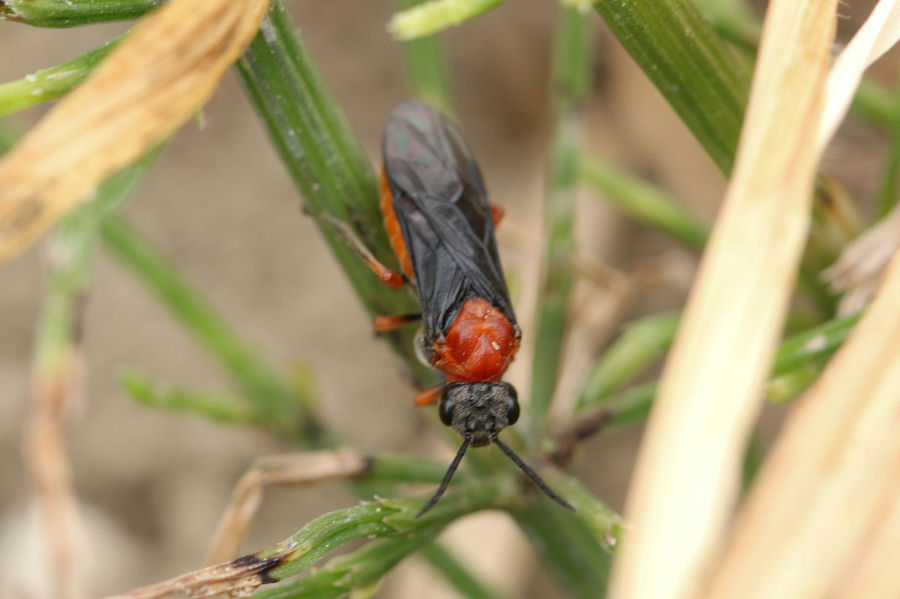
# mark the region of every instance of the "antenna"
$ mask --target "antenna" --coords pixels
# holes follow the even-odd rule
[[[419,518],[433,507],[439,500],[446,490],[466,451],[471,441],[471,436],[466,434],[463,442],[454,459],[448,469],[439,487],[436,492],[424,507],[419,511],[415,517]],[[551,491],[546,490],[553,496]]]
[[[537,474],[537,473],[519,458],[509,447],[499,440],[495,433],[492,437],[493,443],[497,445],[531,480],[539,488],[548,496],[561,505],[575,512],[575,508],[549,488]]]

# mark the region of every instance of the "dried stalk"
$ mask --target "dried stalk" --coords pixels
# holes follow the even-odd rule
[[[826,87],[827,100],[822,115],[822,123],[816,141],[823,147],[830,141],[845,115],[853,99],[854,94],[862,79],[865,69],[895,44],[900,38],[900,3],[896,0],[881,0],[875,7],[869,17],[838,57],[829,75]]]
[[[821,102],[835,22],[836,0],[775,0],[769,4],[760,53],[733,174],[720,216],[715,226],[672,351],[666,365],[629,496],[626,514],[635,527],[625,542],[613,576],[612,598],[624,599],[692,597],[720,540],[738,488],[741,458],[761,401],[764,381],[771,366],[809,224],[809,212],[813,178],[819,154],[811,142],[818,129]]]
[[[241,479],[233,491],[232,498],[220,520],[206,560],[206,564],[215,564],[231,559],[237,554],[248,527],[256,513],[261,502],[263,492],[266,487],[281,485],[303,486],[360,476],[366,473],[370,461],[364,456],[347,448],[333,451],[324,451],[295,454],[265,456],[257,460]]]
[[[173,0],[144,19],[83,84],[57,105],[0,163],[0,260],[8,259],[30,243],[107,176],[137,159],[191,117],[211,95],[223,73],[239,56],[252,39],[266,11],[268,0]]]
[[[46,551],[46,569],[54,599],[75,599],[82,596],[79,573],[80,525],[77,516],[77,507],[65,438],[64,416],[71,396],[80,390],[80,347],[73,347],[71,353],[61,358],[58,371],[48,378],[37,374],[33,379],[31,409],[24,436],[23,448],[32,484],[35,491],[43,545]]]
[[[889,550],[900,545],[900,502],[897,495],[900,472],[900,437],[896,433],[900,421],[900,335],[900,261],[893,260],[884,287],[811,392],[792,414],[759,476],[706,597],[793,599],[827,597],[895,597],[897,593],[860,594],[866,589],[896,588],[896,553]],[[849,584],[844,595],[838,593]]]
[[[838,58],[829,76],[827,87],[827,103],[818,139],[819,144],[825,145],[837,129],[851,100],[854,91],[861,81],[864,70],[900,39],[900,2],[893,0],[881,0],[875,7],[869,17]],[[900,244],[900,210],[894,209],[887,217],[856,240],[845,249],[837,263],[822,274],[835,290],[846,292],[841,302],[841,312],[847,314],[860,310],[878,289],[886,265]]]
[[[254,554],[243,556],[232,561],[208,567],[152,585],[134,590],[123,594],[108,597],[105,599],[201,599],[223,595],[237,599],[247,597],[264,584],[271,582],[267,573],[277,566],[294,552],[294,547],[286,544],[280,552],[275,552],[264,558]]]

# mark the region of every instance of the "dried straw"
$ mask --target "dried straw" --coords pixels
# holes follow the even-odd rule
[[[212,93],[225,70],[233,63],[253,38],[266,11],[269,0],[172,0],[146,17],[83,85],[60,102],[0,163],[0,262],[17,254],[102,181],[162,141],[200,108]]]
[[[830,597],[857,599],[900,597],[900,579],[896,572],[896,558],[900,549],[900,438],[897,434],[900,415],[900,263],[896,256],[888,267],[883,287],[850,338],[788,421],[761,472],[704,597],[795,599]],[[824,116],[817,139],[821,148],[839,123],[865,68],[900,38],[900,7],[892,0],[882,0],[835,64],[829,77]],[[885,251],[869,248],[885,262],[896,247],[893,243]],[[872,256],[859,255],[864,262]]]
[[[773,0],[769,5],[753,86],[733,175],[685,313],[683,323],[663,373],[656,405],[652,412],[625,513],[634,526],[613,572],[612,598],[620,599],[662,599],[694,596],[720,542],[735,498],[742,455],[761,402],[763,383],[771,365],[807,232],[812,184],[819,153],[814,142],[820,120],[821,102],[835,22],[836,0]]]
[[[842,596],[838,592],[848,584],[846,597],[897,597],[897,593],[861,595],[862,589],[896,587],[896,553],[884,551],[900,544],[898,482],[900,475],[900,337],[900,260],[893,260],[883,289],[812,391],[793,412],[763,468],[706,597],[793,599]]]

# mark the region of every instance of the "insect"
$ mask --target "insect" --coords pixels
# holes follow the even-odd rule
[[[567,508],[574,509],[553,491],[497,436],[503,428],[516,422],[520,411],[515,387],[500,380],[520,345],[521,333],[514,314],[498,254],[494,228],[502,213],[490,206],[479,167],[456,126],[431,107],[417,100],[401,104],[392,111],[385,128],[382,142],[383,164],[381,187],[381,207],[391,244],[400,262],[403,275],[389,270],[369,256],[367,262],[385,282],[397,288],[407,282],[417,288],[422,314],[376,318],[376,330],[387,330],[421,318],[423,326],[417,342],[419,352],[430,365],[446,373],[446,384],[418,395],[415,403],[420,406],[438,399],[440,420],[460,433],[464,439],[439,488],[417,516],[430,510],[442,496],[469,446],[497,445],[544,493]]]

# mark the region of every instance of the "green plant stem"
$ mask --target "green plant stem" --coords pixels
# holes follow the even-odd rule
[[[773,402],[784,403],[795,398],[811,384],[826,365],[828,360],[840,347],[850,334],[860,315],[854,315],[837,318],[784,340],[777,350],[771,375],[772,379],[767,390]],[[591,396],[582,401],[594,408],[580,412],[573,429],[580,432],[586,426],[589,432],[642,420],[648,414],[658,383],[652,382],[619,393]],[[624,383],[624,378],[615,382]]]
[[[297,396],[287,384],[259,358],[257,352],[246,346],[225,320],[219,316],[213,307],[183,279],[176,269],[131,227],[118,218],[108,218],[101,226],[102,237],[108,249],[134,272],[162,302],[187,330],[191,332],[220,362],[253,402],[259,418],[272,428],[308,445],[321,438],[324,432],[310,409],[310,398]]]
[[[600,542],[602,548],[609,553],[615,553],[622,539],[625,528],[625,523],[622,517],[585,488],[579,480],[560,471],[548,471],[545,477],[548,484],[565,495],[575,509],[575,515],[593,535],[596,540]]]
[[[744,491],[749,489],[758,471],[764,460],[766,452],[758,433],[755,431],[748,441],[747,447],[744,454],[744,458],[742,468],[741,484]]]
[[[146,406],[161,409],[198,414],[211,420],[232,424],[255,426],[265,426],[253,406],[241,397],[233,397],[218,393],[206,393],[176,389],[160,390],[152,381],[136,373],[127,373],[120,378],[120,383],[136,402]]]
[[[276,0],[262,24],[258,34],[236,66],[240,78],[251,101],[265,125],[268,133],[303,198],[306,209],[313,214],[325,213],[347,224],[362,243],[385,265],[396,268],[396,262],[382,225],[375,177],[368,161],[354,139],[338,107],[329,94],[283,4]],[[317,224],[369,313],[373,315],[405,314],[417,311],[418,304],[409,292],[398,292],[381,283],[334,227],[322,219],[317,219]],[[422,385],[433,385],[438,380],[434,372],[422,365],[413,353],[414,327],[403,327],[384,336],[404,359]]]
[[[574,253],[574,207],[578,177],[578,160],[581,131],[578,109],[589,88],[591,43],[588,15],[572,6],[560,5],[554,53],[553,86],[558,117],[548,156],[548,177],[545,206],[546,238],[536,320],[531,392],[531,400],[528,405],[530,422],[537,434],[543,426],[556,387],[566,326],[569,300],[574,283],[574,277],[571,266]],[[540,435],[534,434],[531,439],[537,439]]]
[[[749,57],[755,54],[762,28],[761,22],[743,0],[694,0],[694,4],[701,14],[706,18],[721,37],[738,48],[745,55]]]
[[[678,241],[693,249],[702,250],[709,235],[709,227],[679,205],[678,201],[659,188],[595,158],[582,155],[579,166],[580,174],[586,183],[604,195],[604,198],[638,220],[669,235]]]
[[[839,317],[784,340],[777,350],[772,371],[772,376],[779,377],[799,368],[808,362],[833,355],[848,337],[860,317],[860,313],[844,317]]]
[[[119,36],[98,47],[62,64],[37,71],[18,80],[0,84],[0,116],[4,116],[27,108],[42,102],[59,98],[81,83],[118,43],[123,36]]]
[[[0,5],[0,19],[22,22],[33,26],[63,28],[105,22],[131,19],[139,17],[149,10],[162,4],[164,0],[4,0]]]
[[[366,479],[382,481],[388,481],[392,483],[416,483],[437,484],[442,480],[447,468],[446,464],[424,460],[393,456],[374,456],[367,470]],[[459,472],[460,482],[465,482],[469,478],[465,472]]]
[[[51,275],[39,326],[34,360],[36,377],[50,379],[64,377],[70,365],[69,360],[80,330],[80,314],[90,282],[98,228],[102,220],[122,203],[131,193],[142,176],[155,160],[159,150],[151,152],[135,163],[112,176],[98,188],[93,197],[62,218],[55,228],[51,241]]]
[[[799,396],[815,382],[828,360],[823,358],[801,366],[795,370],[781,376],[771,379],[766,386],[766,398],[776,404],[783,404]]]
[[[851,106],[856,113],[871,123],[884,128],[891,128],[898,120],[900,107],[898,107],[896,93],[888,89],[881,84],[871,79],[864,78],[858,89]]]
[[[612,556],[588,528],[580,516],[536,496],[535,499],[522,508],[513,512],[513,516],[529,538],[542,563],[546,565],[569,595],[576,598],[599,599],[605,596],[611,565]]]
[[[618,39],[678,114],[723,173],[729,173],[733,162],[750,85],[750,76],[745,64],[735,57],[689,0],[657,0],[653,2],[636,2],[629,0],[595,0],[594,6]]]
[[[458,25],[467,20],[489,11],[501,4],[503,0],[432,0],[395,14],[388,25],[388,29],[397,40],[404,41],[431,35],[449,27]]]
[[[603,402],[605,423],[605,427],[613,427],[643,421],[648,416],[650,407],[657,391],[658,383],[656,381],[640,385],[619,393],[608,396],[608,400]]]
[[[270,552],[282,551],[287,547],[291,547],[290,553],[274,568],[267,573],[272,579],[281,580],[299,573],[314,565],[322,557],[345,542],[356,538],[414,536],[435,526],[443,526],[460,517],[478,510],[512,505],[516,503],[519,491],[511,478],[496,480],[482,480],[451,491],[431,510],[417,519],[416,515],[423,502],[418,499],[409,500],[403,499],[377,500],[326,514],[310,522],[299,531],[275,547],[255,553],[259,557],[267,557]]]
[[[668,235],[691,248],[699,250],[703,248],[708,235],[709,228],[680,206],[678,201],[662,190],[641,180],[618,171],[613,167],[591,157],[582,156],[580,160],[580,176],[589,184],[602,193],[603,197],[640,221]],[[823,231],[833,223],[829,220],[814,220],[813,234],[801,268],[799,283],[821,315],[828,317],[834,314],[836,309],[836,298],[824,283],[819,280],[819,272],[834,259],[830,250],[814,242],[822,237]],[[826,219],[833,219],[837,213],[829,210]]]
[[[370,596],[369,588],[374,585],[403,559],[416,550],[426,551],[431,541],[438,535],[443,527],[434,525],[413,536],[381,539],[374,540],[351,554],[335,558],[325,565],[302,579],[284,584],[271,589],[264,589],[253,595],[254,599],[326,599],[338,597],[355,596],[354,591],[358,591],[361,597]]]
[[[480,580],[471,575],[468,569],[459,562],[455,555],[440,545],[435,543],[423,545],[419,552],[446,577],[447,581],[463,596],[470,599],[500,599],[501,595],[489,588]]]
[[[2,155],[9,151],[15,144],[19,137],[19,136],[12,126],[8,123],[0,119],[0,155]]]
[[[608,395],[622,388],[638,374],[665,354],[671,345],[680,320],[680,313],[663,313],[649,316],[630,323],[621,335],[596,361],[579,395],[575,409],[577,412],[595,405]]]
[[[407,80],[414,96],[437,108],[448,115],[452,115],[454,111],[447,67],[440,38],[436,35],[405,41],[401,46],[406,66]],[[423,0],[395,0],[394,4],[399,10],[408,9],[423,4]]]
[[[890,130],[890,138],[888,150],[885,160],[882,179],[876,199],[875,220],[879,220],[885,216],[896,206],[900,192],[900,91],[895,96],[895,113]]]

